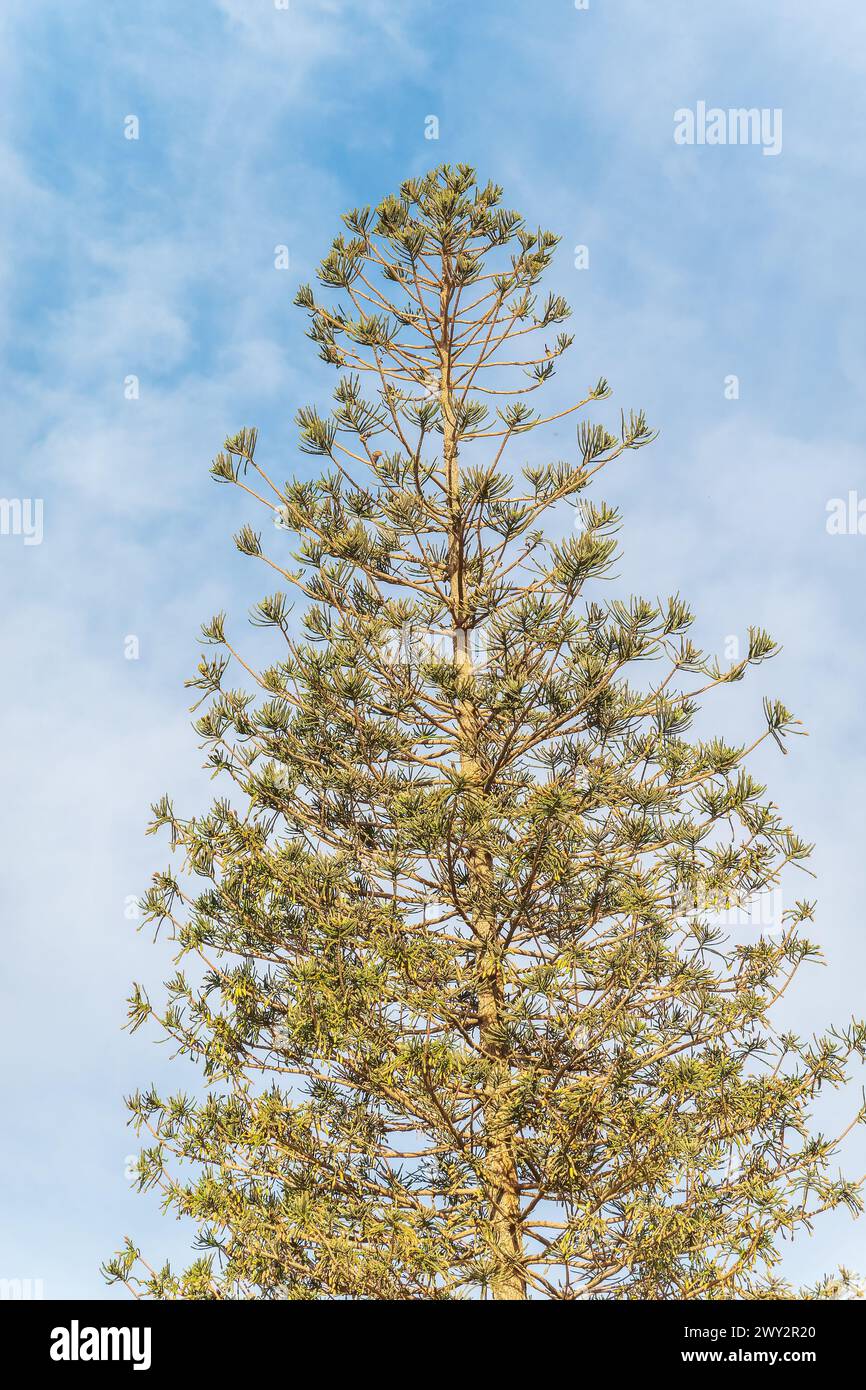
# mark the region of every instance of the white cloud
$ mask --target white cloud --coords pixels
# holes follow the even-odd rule
[[[136,938],[119,905],[168,854],[141,834],[151,797],[170,789],[186,810],[208,797],[180,680],[194,667],[197,624],[224,605],[240,628],[247,592],[262,592],[263,576],[233,556],[229,532],[246,519],[204,475],[226,431],[263,423],[262,444],[283,476],[296,466],[291,419],[298,404],[330,387],[289,300],[332,234],[362,162],[371,200],[441,148],[423,144],[414,115],[447,108],[441,157],[468,157],[506,185],[506,200],[575,240],[590,243],[593,269],[582,277],[563,259],[556,284],[576,300],[575,368],[554,389],[609,375],[622,405],[650,403],[663,438],[624,467],[611,493],[627,508],[622,587],[684,591],[710,641],[760,620],[786,645],[778,680],[815,732],[770,771],[793,817],[824,842],[832,958],[807,1006],[827,1018],[856,991],[864,962],[856,915],[863,884],[859,856],[859,710],[865,661],[853,597],[862,590],[859,541],[824,536],[822,504],[866,475],[862,450],[837,419],[827,428],[818,391],[799,426],[781,419],[780,399],[801,405],[810,385],[803,336],[812,331],[856,387],[861,297],[841,268],[859,265],[859,219],[840,216],[863,157],[848,101],[832,98],[865,64],[866,11],[857,3],[636,3],[542,15],[516,30],[508,6],[479,7],[478,31],[456,5],[292,1],[287,14],[267,0],[223,0],[195,7],[96,7],[82,0],[49,14],[54,51],[41,56],[48,20],[30,0],[7,0],[0,15],[0,115],[9,145],[0,154],[0,269],[11,305],[40,251],[54,258],[48,284],[33,286],[33,312],[8,327],[14,356],[1,377],[5,464],[26,492],[46,496],[46,540],[40,548],[3,551],[8,600],[2,616],[7,740],[0,825],[7,851],[8,938],[5,1031],[16,1047],[15,1088],[50,1097],[54,1128],[115,1136],[126,1153],[120,1092],[148,1079],[154,1050],[117,1034],[128,977],[141,972],[158,981],[160,956]],[[718,205],[711,164],[678,159],[669,138],[673,110],[697,83],[720,98],[745,76],[757,95],[784,81],[801,102],[796,162],[754,160],[733,204]],[[70,1190],[88,1213],[119,1202],[91,1141],[84,1158],[48,1149],[44,1117],[31,1105],[12,1172],[18,1201],[34,1203],[25,1156],[34,1153],[46,1228],[20,1230],[18,1250],[50,1252],[53,1226],[68,1228]],[[77,92],[91,144],[55,155],[31,131],[33,77],[85,38],[97,55]],[[719,361],[747,361],[744,402],[719,421]],[[69,1240],[63,1253],[71,1291],[100,1292],[92,1261]],[[703,224],[707,237],[727,228],[737,266],[724,283],[698,241]],[[516,92],[556,106],[552,127],[515,118]],[[143,141],[115,146],[124,113],[142,105]],[[760,701],[761,678],[734,692],[736,718],[751,718]],[[291,245],[292,274],[272,270],[274,243]],[[122,636],[141,634],[142,662],[122,661]],[[774,284],[782,267],[796,295],[749,294]],[[828,366],[821,384],[838,407],[857,392],[838,393]],[[141,400],[123,401],[123,377],[141,376]],[[821,175],[835,214],[810,195]],[[780,390],[757,396],[749,370]],[[20,1048],[36,1012],[33,1047]],[[443,30],[448,66],[436,66]],[[747,243],[741,214],[758,229]]]

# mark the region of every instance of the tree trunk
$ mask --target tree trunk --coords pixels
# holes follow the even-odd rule
[[[493,874],[492,855],[482,849],[471,849],[468,858],[470,900],[478,906],[472,921],[476,936],[476,982],[480,1047],[492,1065],[483,1103],[483,1187],[492,1235],[493,1273],[490,1289],[495,1300],[524,1300],[526,1296],[523,1241],[514,1129],[507,1115],[510,1085],[507,1041],[503,1030],[504,986],[502,955],[497,923],[488,906]],[[440,395],[443,429],[443,453],[449,517],[448,532],[449,590],[453,608],[453,651],[456,664],[466,672],[472,672],[472,618],[466,602],[464,533],[459,494],[459,467],[452,396],[450,286],[445,278],[440,293],[441,364]],[[460,700],[457,707],[461,771],[483,797],[484,779],[478,748],[478,713],[471,701]]]

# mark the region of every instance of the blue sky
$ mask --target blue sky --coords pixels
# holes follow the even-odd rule
[[[106,1296],[96,1267],[128,1231],[155,1260],[186,1250],[185,1234],[127,1182],[124,1092],[176,1072],[150,1035],[120,1032],[131,978],[157,989],[168,959],[125,920],[124,905],[165,861],[165,845],[143,837],[149,803],[166,790],[188,812],[208,799],[181,681],[195,668],[199,623],[223,607],[239,622],[268,582],[230,543],[245,516],[238,495],[211,483],[206,468],[227,432],[257,424],[263,453],[286,476],[310,467],[294,446],[297,405],[326,399],[333,385],[291,303],[350,206],[376,201],[407,177],[445,160],[468,162],[505,187],[507,203],[564,236],[551,284],[574,305],[573,389],[607,375],[619,406],[644,406],[662,436],[602,486],[625,515],[619,588],[686,595],[699,615],[699,639],[718,654],[751,623],[766,625],[785,650],[718,706],[718,731],[756,728],[763,694],[785,699],[811,730],[786,759],[768,755],[759,770],[801,834],[817,843],[818,929],[829,965],[810,974],[788,1008],[803,1032],[863,1010],[863,741],[865,536],[826,533],[827,500],[866,490],[862,428],[866,283],[861,264],[866,10],[858,0],[592,0],[584,12],[569,1],[291,0],[287,11],[268,0],[102,1],[5,0],[0,15],[0,392],[4,430],[0,494],[44,500],[43,544],[0,534],[2,669],[2,1102],[6,1123],[0,1163],[0,1278],[42,1278],[48,1296]],[[698,103],[783,110],[783,150],[773,158],[753,146],[677,146],[673,112]],[[791,1272],[810,1279],[842,1262],[866,1270],[866,1224],[828,1219],[790,1253]],[[866,1170],[866,1144],[853,1140],[847,1168]],[[274,269],[274,246],[289,247],[290,270]],[[589,247],[589,269],[575,269],[574,246]],[[140,659],[124,659],[127,635],[139,638]],[[424,138],[428,116],[439,119],[439,140]],[[740,378],[739,399],[725,398],[728,376]],[[138,140],[124,138],[127,116],[139,120]],[[139,399],[127,399],[123,383],[135,375]]]

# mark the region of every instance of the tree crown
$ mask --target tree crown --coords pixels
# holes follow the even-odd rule
[[[277,630],[278,655],[262,672],[248,663],[218,614],[202,631],[209,648],[193,681],[210,768],[235,786],[206,816],[181,819],[163,798],[151,828],[168,828],[184,869],[159,873],[144,901],[147,922],[171,924],[178,965],[159,1010],[138,986],[129,1007],[132,1028],[151,1018],[202,1066],[205,1094],[131,1097],[134,1124],[151,1137],[140,1158],[140,1181],[198,1224],[203,1257],[184,1272],[136,1270],[134,1246],[107,1265],[108,1276],[150,1294],[191,1297],[526,1298],[775,1296],[779,1240],[828,1207],[860,1207],[859,1186],[828,1171],[842,1136],[811,1136],[807,1118],[817,1092],[844,1080],[846,1061],[866,1045],[862,1023],[807,1041],[774,1027],[768,1013],[818,947],[804,934],[814,905],[796,901],[771,931],[737,943],[718,916],[773,888],[810,853],[745,767],[758,745],[799,731],[783,704],[765,699],[762,725],[744,745],[689,735],[700,701],[778,650],[767,632],[751,628],[747,655],[726,669],[693,644],[685,601],[606,597],[599,583],[616,559],[617,510],[584,495],[596,473],[654,438],[642,412],[621,413],[615,430],[584,417],[611,393],[603,378],[574,404],[544,414],[532,405],[573,343],[565,300],[539,291],[558,239],[502,207],[502,192],[462,164],[407,181],[396,196],[350,213],[318,271],[331,305],[306,285],[297,294],[322,359],[340,371],[331,411],[299,410],[300,451],[325,460],[322,476],[276,481],[250,428],[227,440],[212,473],[254,497],[276,524],[270,546],[247,524],[235,543],[274,572],[278,588],[253,609],[252,623]],[[528,435],[575,414],[576,440],[567,460],[516,467]]]

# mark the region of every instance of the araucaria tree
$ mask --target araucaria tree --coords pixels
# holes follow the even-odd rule
[[[129,1106],[141,1134],[140,1186],[162,1188],[166,1208],[197,1223],[200,1255],[185,1273],[142,1265],[132,1244],[105,1268],[142,1295],[202,1298],[376,1299],[683,1298],[779,1296],[779,1244],[823,1209],[860,1206],[859,1185],[835,1175],[839,1137],[810,1133],[810,1111],[821,1088],[839,1086],[866,1042],[862,1023],[805,1041],[771,1023],[770,1013],[801,964],[820,953],[803,933],[813,906],[793,901],[775,930],[732,936],[718,915],[780,885],[810,852],[745,769],[750,753],[768,739],[781,746],[797,724],[781,704],[765,698],[759,726],[743,746],[689,735],[699,700],[773,654],[775,643],[753,629],[745,657],[726,669],[693,646],[685,602],[616,598],[599,582],[614,562],[618,512],[585,494],[596,473],[653,438],[643,413],[619,414],[615,432],[585,417],[610,391],[602,379],[574,405],[532,408],[570,345],[567,303],[538,289],[558,241],[501,206],[501,191],[459,165],[410,180],[376,208],[352,211],[318,271],[323,293],[304,286],[297,295],[322,358],[339,372],[331,413],[299,410],[300,451],[326,460],[318,478],[304,464],[288,482],[260,457],[253,428],[227,441],[212,472],[264,506],[270,542],[245,524],[235,542],[274,571],[277,589],[253,610],[252,623],[276,629],[273,664],[257,671],[220,615],[205,626],[196,727],[227,790],[206,816],[183,819],[163,799],[152,827],[169,829],[178,869],[158,874],[144,901],[149,924],[171,924],[178,966],[159,1008],[137,987],[130,1006],[132,1028],[151,1018],[204,1073],[196,1095],[135,1094]],[[567,459],[542,463],[527,438],[555,420],[569,422]]]

